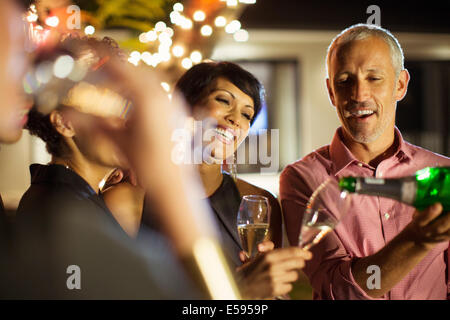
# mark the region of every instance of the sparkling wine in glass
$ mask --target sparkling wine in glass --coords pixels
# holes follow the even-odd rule
[[[254,257],[258,252],[257,245],[265,239],[268,233],[269,225],[269,205],[268,200],[265,196],[251,195],[243,196],[240,206],[237,218],[237,226],[239,235],[244,252],[245,251],[248,258]]]
[[[347,213],[350,207],[351,201],[351,197],[349,193],[345,191],[341,191],[338,184],[338,179],[330,178],[325,181],[314,191],[309,200],[304,214],[299,237],[299,247],[309,250],[313,246],[319,242],[329,233],[333,230],[339,222]]]

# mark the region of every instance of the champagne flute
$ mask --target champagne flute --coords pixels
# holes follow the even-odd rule
[[[248,258],[254,257],[258,252],[257,245],[264,240],[267,235],[269,227],[269,205],[268,200],[265,196],[251,195],[243,196],[237,216],[237,227],[242,246]]]
[[[331,232],[347,213],[351,205],[351,197],[349,193],[345,191],[341,191],[338,184],[338,180],[334,178],[329,178],[322,183],[313,193],[309,199],[303,218],[302,224],[299,237],[299,246],[307,250],[319,242],[330,232]]]

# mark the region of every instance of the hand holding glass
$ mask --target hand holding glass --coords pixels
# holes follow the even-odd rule
[[[258,252],[257,245],[264,240],[267,235],[269,227],[269,205],[268,200],[265,196],[250,195],[244,196],[241,202],[237,218],[237,223],[238,231],[243,249],[246,253],[248,258],[254,257]]]

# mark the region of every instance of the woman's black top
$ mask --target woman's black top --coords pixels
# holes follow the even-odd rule
[[[3,203],[1,196],[0,194],[0,217],[1,215],[0,219],[5,215],[5,211]]]
[[[243,250],[239,237],[237,226],[237,216],[241,200],[240,194],[234,181],[230,175],[224,172],[223,175],[223,180],[219,188],[208,198],[210,205],[214,212],[222,238],[224,250],[235,267],[242,265],[239,258],[239,252]]]
[[[221,237],[222,248],[232,268],[236,268],[242,264],[239,258],[239,253],[242,249],[237,229],[237,215],[241,199],[239,192],[235,183],[231,176],[225,172],[223,174],[223,180],[220,186],[208,199],[211,208],[214,213],[214,217]],[[147,196],[144,203],[142,225],[153,230],[160,230],[159,224],[151,213],[152,209],[149,204],[153,202]]]
[[[18,220],[33,219],[37,217],[41,222],[43,217],[53,218],[57,211],[62,211],[78,207],[82,209],[79,214],[89,213],[91,216],[107,218],[110,224],[116,228],[118,232],[125,234],[113,217],[102,198],[83,178],[73,171],[61,165],[52,164],[50,165],[32,164],[30,167],[31,185],[22,197],[17,210],[17,216]]]
[[[85,180],[73,171],[61,165],[44,165],[34,164],[30,166],[31,185],[22,198],[18,207],[15,222],[16,227],[15,238],[16,247],[14,251],[16,264],[11,267],[12,276],[6,278],[17,281],[8,285],[14,290],[8,292],[10,298],[21,298],[120,299],[164,299],[193,298],[198,297],[174,258],[169,245],[160,234],[146,232],[140,244],[128,237],[114,218],[101,197]],[[66,282],[71,274],[66,269],[71,265],[79,266],[81,273],[81,290],[68,289]]]

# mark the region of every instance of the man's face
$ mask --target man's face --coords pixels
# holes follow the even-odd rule
[[[0,101],[0,142],[7,143],[15,142],[20,138],[23,127],[27,120],[27,113],[31,105],[26,103],[24,97],[22,89],[22,81],[27,65],[26,55],[24,49],[24,26],[18,8],[14,5],[12,1],[2,1],[0,8]]]
[[[331,101],[336,108],[346,137],[356,142],[365,144],[374,142],[391,143],[394,130],[396,105],[397,101],[402,99],[405,94],[409,76],[406,70],[402,70],[397,79],[393,65],[389,46],[381,39],[377,37],[370,37],[365,39],[353,41],[339,46],[331,52],[329,67],[329,79],[327,79],[327,85]]]

